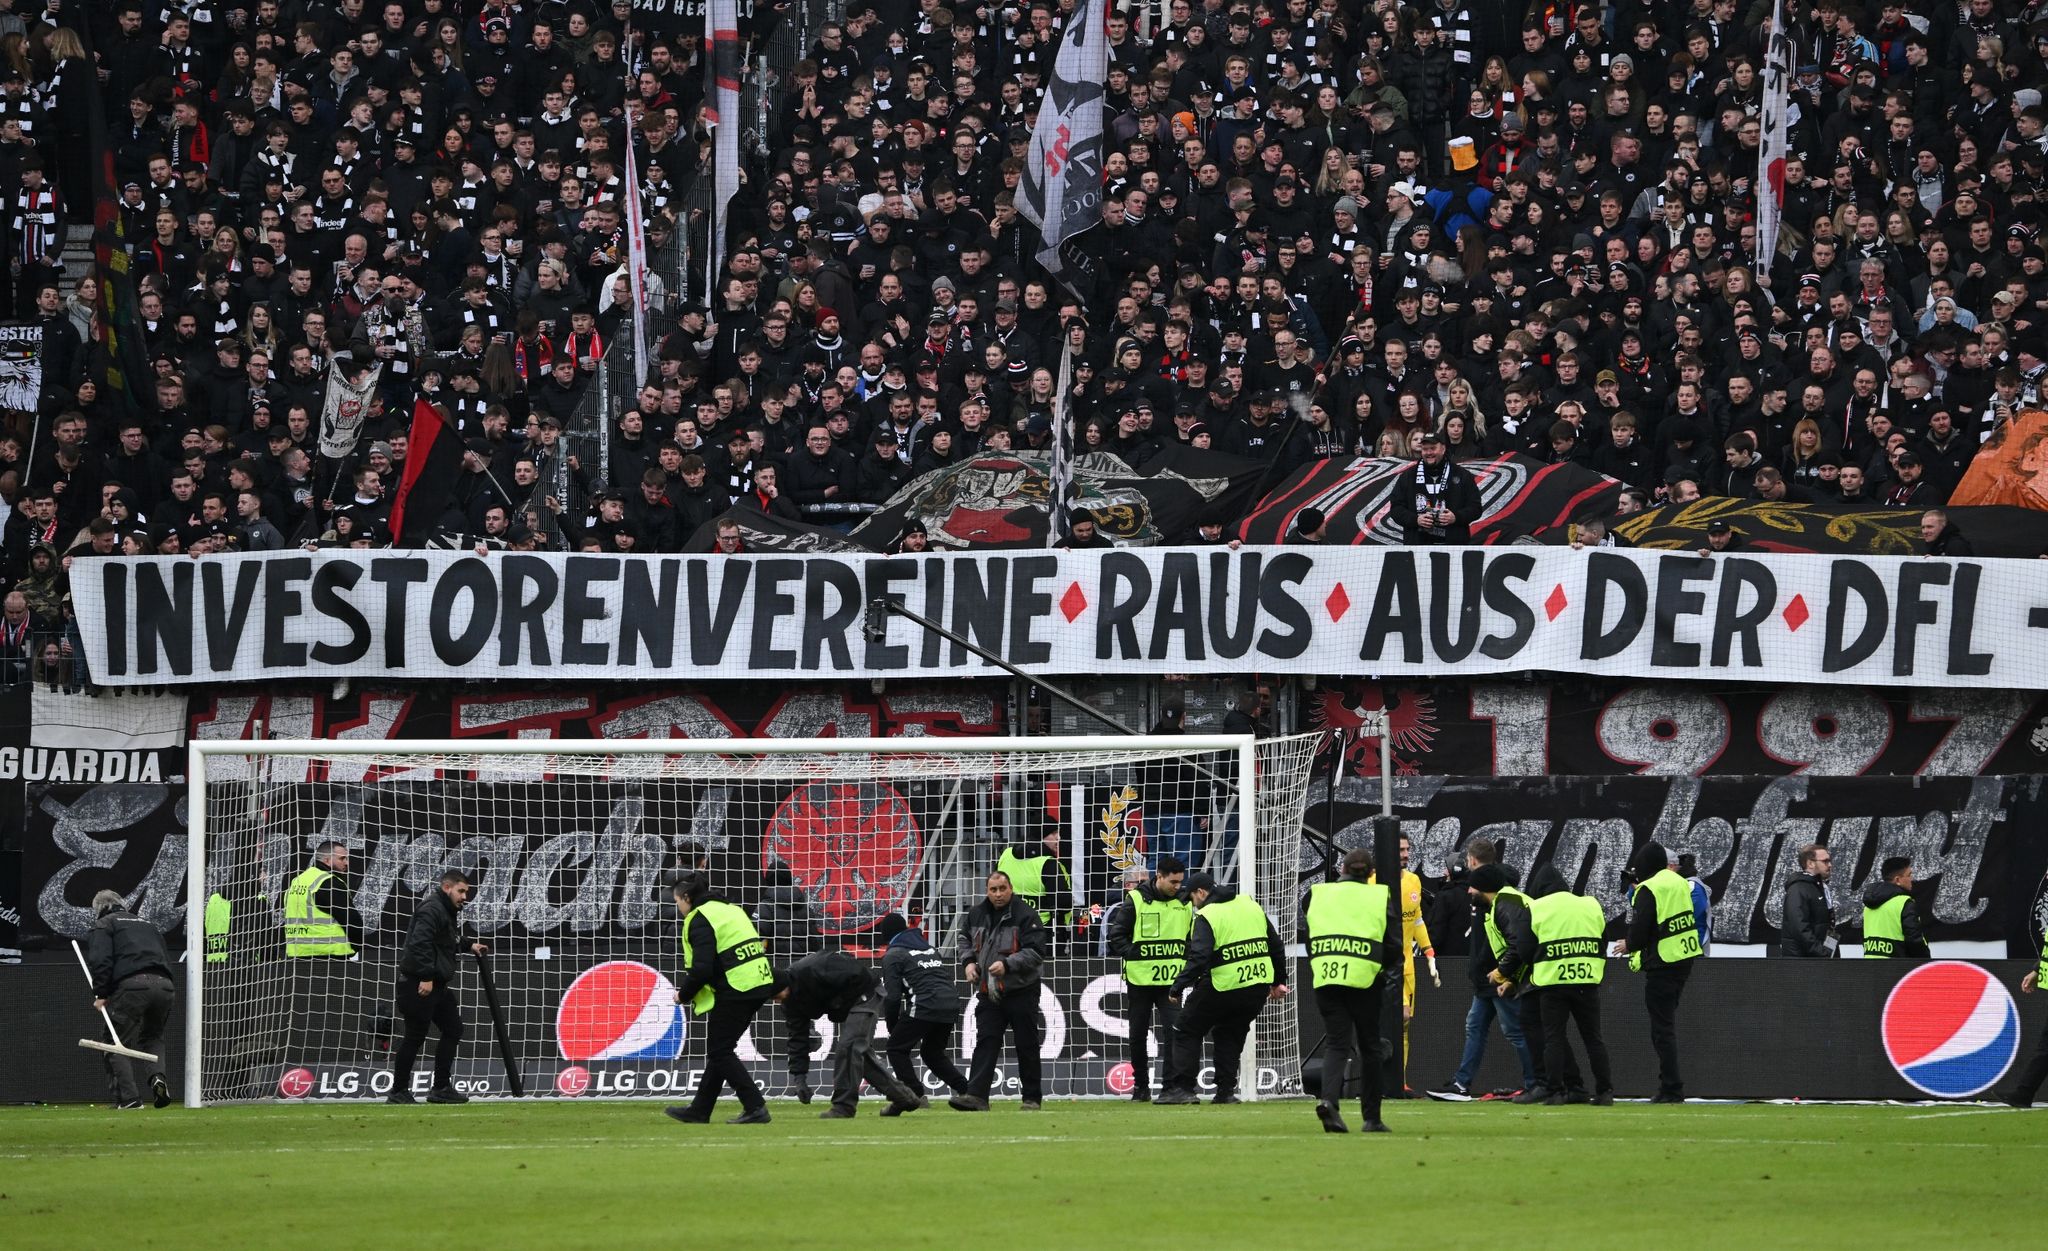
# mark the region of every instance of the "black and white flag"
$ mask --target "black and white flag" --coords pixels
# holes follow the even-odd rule
[[[1061,256],[1061,244],[1099,222],[1102,193],[1104,96],[1108,57],[1105,29],[1106,0],[1085,0],[1077,17],[1068,26],[1032,136],[1017,211],[1041,231],[1042,243],[1036,260],[1055,277],[1067,268]]]

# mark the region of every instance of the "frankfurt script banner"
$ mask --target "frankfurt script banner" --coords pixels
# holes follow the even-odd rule
[[[73,591],[94,681],[112,686],[349,677],[556,679],[992,675],[995,667],[898,614],[875,641],[862,628],[867,602],[886,597],[1028,670],[1048,676],[1219,671],[1398,677],[1551,671],[1619,677],[1750,679],[1902,686],[2034,689],[2048,670],[2048,569],[2035,562],[1767,554],[1707,556],[1641,549],[1449,548],[1134,549],[915,556],[628,556],[331,550],[206,558],[109,558],[74,571]]]

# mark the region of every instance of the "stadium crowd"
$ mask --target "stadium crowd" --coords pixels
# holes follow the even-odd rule
[[[845,527],[914,478],[988,449],[1044,449],[1052,440],[1062,348],[1077,350],[1066,411],[1077,449],[1111,451],[1136,468],[1179,443],[1291,468],[1322,457],[1417,457],[1410,537],[1456,541],[1445,461],[1507,452],[1586,465],[1629,486],[1629,508],[1703,495],[1923,509],[1944,503],[1982,442],[2039,396],[2048,366],[2048,269],[2039,199],[2048,155],[2048,27],[2028,4],[1786,0],[1795,63],[1777,253],[1754,255],[1769,0],[1541,0],[1528,10],[1464,0],[1170,0],[1159,15],[1110,12],[1101,222],[1069,243],[1056,281],[1017,205],[1029,134],[1075,1],[851,0],[842,20],[804,19],[813,35],[748,142],[721,272],[703,272],[714,143],[698,22],[610,2],[513,0],[0,0],[0,158],[11,260],[0,301],[42,327],[42,412],[0,439],[5,581],[59,635],[65,569],[96,554],[387,545],[417,397],[437,403],[460,441],[460,466],[429,500],[435,529],[490,546],[672,551],[731,507]],[[631,335],[622,153],[636,153],[654,292],[649,366],[594,418],[593,380],[616,339]],[[91,220],[107,154],[125,264],[66,285],[59,266],[65,223]],[[321,455],[322,402],[333,376],[381,366],[367,421],[348,456]],[[104,280],[132,286],[143,376],[112,387]],[[570,455],[562,433],[581,419],[609,424],[604,471]],[[761,46],[805,10],[761,4],[743,32]],[[78,141],[99,90],[112,152]]]

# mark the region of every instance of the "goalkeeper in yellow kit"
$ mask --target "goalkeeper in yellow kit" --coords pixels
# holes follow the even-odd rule
[[[1415,953],[1418,949],[1424,954],[1433,985],[1440,985],[1432,942],[1422,915],[1422,891],[1419,876],[1407,868],[1411,852],[1410,840],[1404,835],[1400,841],[1400,859],[1403,866],[1400,883],[1402,917],[1403,997],[1402,1045],[1397,1069],[1391,1054],[1386,1061],[1387,1068],[1383,1075],[1383,1088],[1391,1098],[1412,1097],[1405,1081],[1409,1025],[1414,1013],[1416,986]],[[1367,881],[1376,882],[1376,875]]]

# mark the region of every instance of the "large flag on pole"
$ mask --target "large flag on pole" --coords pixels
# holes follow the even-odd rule
[[[1069,407],[1070,394],[1073,383],[1073,347],[1070,339],[1063,347],[1060,369],[1052,417],[1052,439],[1048,478],[1051,497],[1051,522],[1047,537],[1047,546],[1056,546],[1068,535],[1071,519],[1070,514],[1074,488],[1073,445]]]
[[[1796,72],[1797,51],[1785,0],[1774,0],[1764,75],[1762,107],[1762,129],[1756,185],[1756,264],[1761,272],[1769,274],[1775,254],[1784,190],[1784,168],[1789,146],[1789,90]]]
[[[1066,267],[1059,252],[1064,242],[1099,222],[1102,191],[1104,100],[1108,55],[1105,31],[1106,0],[1084,0],[1080,11],[1068,26],[1033,132],[1017,204],[1018,212],[1041,231],[1042,245],[1037,257],[1039,264],[1056,277]]]
[[[712,98],[714,129],[713,187],[707,236],[707,305],[718,309],[717,279],[726,259],[727,210],[739,187],[739,132],[741,109],[739,84],[741,48],[738,32],[738,0],[710,0],[706,8],[705,57],[713,80]]]
[[[648,307],[646,288],[647,262],[643,202],[637,174],[638,158],[630,134],[625,153],[626,228],[628,247],[628,269],[632,309],[633,385],[637,389],[650,373],[646,351],[646,330]]]
[[[464,447],[439,410],[424,399],[417,398],[410,427],[408,454],[399,484],[394,492],[390,521],[395,547],[420,547],[433,537],[454,499],[454,489],[463,464]]]

